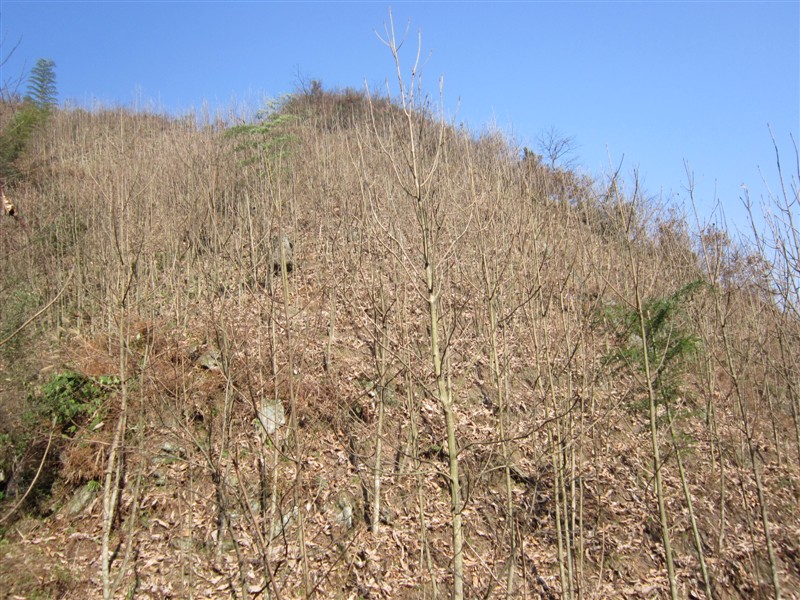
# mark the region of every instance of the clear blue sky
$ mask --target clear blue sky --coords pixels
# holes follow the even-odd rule
[[[742,222],[741,185],[747,184],[755,201],[766,192],[761,173],[776,186],[774,154],[767,123],[778,139],[786,172],[796,160],[789,136],[800,137],[800,2],[516,2],[512,3],[410,2],[55,2],[0,0],[0,53],[3,58],[20,42],[1,70],[4,85],[26,74],[40,56],[55,60],[60,101],[87,106],[95,100],[109,104],[148,105],[164,111],[183,112],[208,102],[213,106],[256,101],[292,91],[300,79],[318,78],[327,86],[375,86],[394,74],[391,58],[374,33],[382,30],[391,5],[399,34],[410,19],[409,51],[420,31],[428,60],[423,78],[432,91],[440,75],[444,76],[446,109],[452,113],[460,100],[458,119],[477,132],[495,126],[533,148],[539,133],[551,127],[575,139],[579,167],[592,175],[607,172],[624,157],[623,174],[637,167],[648,191],[681,201],[686,198],[684,160],[694,169],[700,206],[707,212],[715,196],[721,200],[729,221]]]

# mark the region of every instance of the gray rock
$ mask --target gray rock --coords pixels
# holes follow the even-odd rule
[[[287,235],[281,237],[277,236],[273,236],[272,240],[271,253],[274,274],[280,274],[282,270],[281,266],[284,259],[287,272],[292,272],[294,267],[293,252],[293,244]]]
[[[162,444],[161,448],[161,452],[171,457],[178,458],[184,458],[186,455],[186,450],[182,447],[175,444],[170,441],[167,441]]]
[[[347,529],[351,529],[354,524],[354,514],[357,507],[354,497],[348,491],[341,491],[336,497],[332,510],[335,520]]]
[[[87,484],[80,487],[75,493],[65,507],[66,516],[72,517],[76,516],[85,510],[91,503],[97,494],[97,486],[88,484]]]
[[[212,349],[200,355],[195,362],[201,368],[209,370],[221,370],[221,353],[217,349]]]
[[[298,517],[298,509],[295,505],[290,512],[284,513],[280,519],[273,522],[270,532],[270,539],[273,539],[283,533],[294,518]]]
[[[178,536],[170,538],[169,545],[173,548],[179,551],[188,553],[193,551],[196,549],[197,543],[192,536]]]
[[[380,508],[380,513],[379,518],[381,523],[388,525],[392,525],[394,523],[395,515],[394,511],[388,507],[383,503]]]
[[[258,412],[258,418],[262,426],[268,435],[272,435],[281,427],[286,424],[286,420],[284,408],[280,400],[270,400],[262,399]]]

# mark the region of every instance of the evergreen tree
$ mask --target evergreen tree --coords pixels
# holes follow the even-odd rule
[[[47,111],[56,105],[57,98],[57,94],[55,70],[55,62],[49,59],[39,58],[32,70],[28,82],[28,93],[25,98],[31,101],[40,110]]]
[[[56,106],[57,94],[54,60],[39,58],[31,72],[28,82],[28,91],[22,103],[15,106],[15,112],[12,118],[5,123],[0,131],[0,181],[11,182],[21,176],[16,163],[25,151],[32,133],[46,121],[51,111]]]

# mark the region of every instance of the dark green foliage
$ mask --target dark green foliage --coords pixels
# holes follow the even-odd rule
[[[659,403],[668,402],[679,394],[682,377],[689,362],[700,348],[700,339],[692,330],[691,322],[683,309],[686,301],[700,288],[706,285],[702,280],[697,280],[683,287],[667,297],[648,300],[642,306],[646,344],[642,342],[639,314],[636,310],[625,307],[615,306],[608,309],[609,321],[617,327],[622,344],[608,359],[611,363],[621,363],[644,375],[645,371],[645,348],[653,387],[657,394]]]
[[[522,155],[522,161],[527,163],[535,167],[542,166],[543,156],[533,151],[529,147],[524,147]]]
[[[57,103],[57,92],[55,70],[55,62],[48,59],[40,58],[31,72],[28,83],[28,93],[26,96],[26,100],[30,101],[39,111],[46,112],[50,111]]]
[[[88,419],[97,419],[101,408],[103,399],[119,384],[119,378],[108,376],[92,378],[74,371],[66,371],[55,375],[48,383],[41,387],[38,398],[40,408],[43,414],[49,418],[55,418],[58,423],[64,425],[66,430],[70,433],[74,433],[80,425]]]

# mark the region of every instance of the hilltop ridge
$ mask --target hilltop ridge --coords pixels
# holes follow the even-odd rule
[[[18,166],[23,176],[6,190],[26,224],[2,218],[0,241],[0,490],[0,585],[9,597],[208,597],[435,598],[452,596],[534,598],[793,597],[800,593],[800,435],[797,388],[800,335],[796,300],[765,252],[738,244],[723,230],[695,226],[614,173],[602,182],[550,164],[494,133],[479,135],[443,121],[432,104],[407,93],[391,99],[313,85],[265,111],[256,122],[167,117],[118,109],[55,111]],[[290,238],[293,269],[283,268],[280,244]]]

